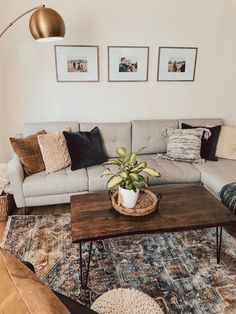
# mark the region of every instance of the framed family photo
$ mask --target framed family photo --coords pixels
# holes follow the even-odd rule
[[[94,46],[62,45],[56,45],[55,48],[56,73],[57,81],[60,82],[99,82],[99,67],[98,46]]]
[[[198,49],[194,47],[159,47],[158,66],[158,70],[157,81],[194,81],[195,77],[195,73],[197,57],[197,53]]]
[[[129,82],[146,81],[148,80],[148,73],[149,51],[149,47],[124,46],[108,46],[108,81],[113,82],[120,82],[125,81]]]

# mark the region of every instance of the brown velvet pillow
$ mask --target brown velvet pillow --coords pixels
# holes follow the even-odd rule
[[[44,313],[51,314],[69,314],[69,312],[66,308],[50,289],[39,280],[34,273],[13,256],[9,254],[4,250],[0,248],[0,313],[35,314],[40,314]]]
[[[46,130],[42,130],[42,131],[24,138],[10,138],[11,143],[14,151],[17,155],[21,162],[23,166],[24,171],[26,175],[31,175],[38,172],[45,170],[45,166],[43,160],[38,142],[37,136],[42,134],[46,134]]]

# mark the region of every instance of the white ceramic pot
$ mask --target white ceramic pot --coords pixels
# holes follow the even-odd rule
[[[139,192],[138,188],[136,192],[135,192],[132,190],[128,190],[121,187],[119,187],[119,191],[121,198],[121,203],[124,208],[134,208],[137,202],[139,196]]]

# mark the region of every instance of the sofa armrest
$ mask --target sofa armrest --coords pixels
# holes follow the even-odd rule
[[[12,159],[8,162],[8,175],[12,192],[17,206],[19,208],[24,207],[26,206],[23,191],[24,171],[21,163],[17,156],[18,155],[14,155]]]

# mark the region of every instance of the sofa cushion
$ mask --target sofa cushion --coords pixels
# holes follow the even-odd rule
[[[71,160],[71,169],[72,171],[99,164],[101,164],[107,160],[104,150],[101,135],[97,126],[90,131],[67,132],[63,132],[67,143],[67,145]]]
[[[207,160],[217,161],[216,152],[217,145],[221,129],[221,125],[216,125],[218,126],[210,127],[206,128],[209,129],[211,133],[211,136],[207,139],[204,138],[204,136],[202,137],[201,146],[201,157]],[[183,123],[181,125],[182,129],[192,129],[201,128],[204,126],[193,126]]]
[[[137,157],[138,161],[143,161],[147,162],[148,166],[149,166],[161,173],[161,177],[157,178],[153,177],[149,177],[149,183],[152,187],[152,185],[168,184],[187,183],[193,183],[200,182],[200,173],[191,163],[174,161],[167,160],[159,158],[155,155],[143,155]]]
[[[164,159],[179,161],[182,161],[198,163],[203,163],[204,159],[201,158],[200,154],[202,138],[204,136],[207,140],[211,134],[209,130],[201,128],[191,129],[177,129],[165,128],[162,133],[163,135],[168,137],[167,149],[167,153],[161,156]]]
[[[178,120],[137,120],[132,122],[132,151],[137,151],[144,147],[140,154],[144,154],[165,153],[167,150],[167,139],[161,134],[162,130],[166,127],[173,128],[178,128]]]
[[[76,195],[80,194],[87,193],[87,191],[78,192],[73,193],[58,194],[48,195],[39,196],[27,197],[25,199],[25,206],[29,207],[38,206],[43,206],[61,204],[66,204],[70,203],[70,198],[72,195]]]
[[[179,128],[181,128],[181,124],[183,123],[188,124],[192,126],[210,126],[222,125],[222,119],[214,118],[196,118],[194,119],[180,119],[179,122]]]
[[[217,146],[216,154],[217,156],[222,158],[236,160],[236,127],[224,126],[221,129],[219,140]]]
[[[131,124],[130,122],[124,123],[80,123],[80,130],[83,131],[89,131],[95,127],[97,126],[98,127],[102,137],[106,156],[109,157],[115,157],[116,155],[116,149],[119,147],[124,147],[128,150],[126,151],[131,151]]]
[[[32,123],[25,123],[23,126],[23,136],[26,136],[31,135],[43,129],[47,131],[49,133],[51,133],[64,130],[69,129],[74,132],[79,131],[79,123],[74,121],[71,122],[69,121],[65,122],[52,122]]]
[[[194,168],[195,167],[200,171],[201,175],[201,180],[204,185],[205,185],[213,192],[214,192],[218,197],[222,187],[226,184],[234,182],[236,182],[236,161],[232,160],[228,160],[219,158],[217,162],[211,161],[206,161],[205,164],[199,165],[201,164],[194,164]]]
[[[162,176],[158,178],[153,177],[149,177],[149,182],[150,186],[162,184],[183,183],[194,183],[200,181],[200,172],[189,163],[183,162],[178,162],[160,159],[158,159],[156,155],[152,154],[146,155],[139,155],[137,158],[138,161],[145,161],[151,167],[157,170]],[[101,174],[104,169],[104,167],[100,165],[87,168],[88,176],[89,188],[89,192],[92,192],[106,190],[106,183],[110,177],[106,176],[101,178]],[[113,171],[117,169],[115,166],[108,166]]]
[[[104,166],[100,165],[95,165],[97,166],[94,166],[87,168],[88,180],[88,186],[89,192],[93,192],[107,190],[107,188],[106,184],[110,177],[111,176],[105,176],[101,177],[101,175],[104,169],[105,169]],[[109,169],[113,172],[115,173],[119,170],[118,169],[117,167],[113,165],[109,165]]]
[[[47,132],[43,130],[35,134],[27,136],[23,138],[10,138],[10,141],[12,145],[14,151],[18,157],[20,161],[23,166],[24,171],[26,175],[29,175],[45,170],[45,167],[40,149],[38,141],[37,136],[45,133]]]
[[[65,138],[63,134],[63,132],[55,132],[55,133],[39,135],[38,137],[38,141],[45,166],[46,170],[45,170],[47,174],[60,170],[65,168],[71,164],[71,162]]]
[[[26,177],[23,183],[23,192],[25,197],[35,197],[39,196],[60,194],[73,193],[85,191],[88,189],[88,181],[87,176],[86,169],[82,169],[74,171],[71,171],[70,167],[61,170],[57,172],[46,174],[45,171]]]
[[[4,250],[0,248],[0,276],[1,280],[0,289],[0,313],[35,314],[40,314],[44,313],[53,314],[69,314],[69,312],[59,299],[54,295],[52,291],[39,280],[34,273],[13,256],[9,254]]]

